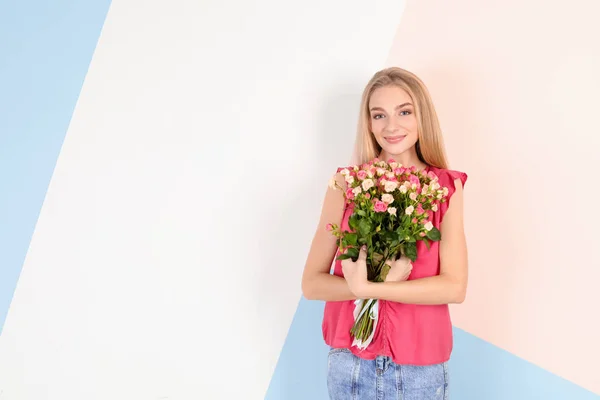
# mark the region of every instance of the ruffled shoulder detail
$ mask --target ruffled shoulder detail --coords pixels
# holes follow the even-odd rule
[[[439,175],[440,185],[448,187],[448,197],[449,199],[456,190],[455,185],[455,180],[460,178],[463,188],[469,176],[464,172],[455,170],[444,169],[440,176]]]
[[[447,200],[440,205],[440,215],[441,213],[440,223],[443,217],[449,206],[452,195],[456,192],[455,181],[456,179],[460,179],[463,188],[468,179],[468,174],[464,172],[456,170],[436,168],[431,166],[428,171],[434,172],[438,177],[440,186],[448,188],[448,193]]]

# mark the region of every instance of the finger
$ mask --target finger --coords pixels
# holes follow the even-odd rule
[[[408,264],[404,258],[402,258],[395,260],[393,263],[394,266],[402,267],[403,268],[407,267]]]
[[[342,263],[342,271],[345,277],[346,274],[347,276],[350,267],[348,262],[347,261],[349,260],[343,260]]]
[[[367,257],[367,254],[366,247],[367,246],[363,245],[360,250],[358,258],[358,260],[365,261],[366,261]]]

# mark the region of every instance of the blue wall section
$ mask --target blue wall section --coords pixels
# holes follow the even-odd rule
[[[53,1],[31,0],[2,0],[0,4],[0,334],[4,323],[5,319],[48,185],[90,62],[110,4],[110,0],[57,0]]]
[[[493,345],[458,328],[454,328],[455,342],[455,348],[450,363],[450,367],[452,384],[451,398],[463,400],[528,400],[533,399],[556,400],[562,399],[575,400],[599,400],[600,396],[593,393]]]
[[[529,400],[533,399],[556,400],[599,400],[600,396],[586,390],[460,329],[454,327],[455,345],[450,363],[450,398],[458,400]],[[294,318],[265,398],[267,400],[327,400],[326,378],[327,366],[327,348],[322,339],[321,332],[321,322],[323,311],[323,303],[302,298]]]
[[[266,395],[264,400],[303,400],[307,399],[314,400],[328,400],[326,382],[328,348],[322,339],[321,322],[325,303],[318,301],[308,301],[302,298],[295,314]]]

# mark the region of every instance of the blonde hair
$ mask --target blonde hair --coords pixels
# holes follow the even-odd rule
[[[422,162],[438,168],[448,168],[448,164],[444,146],[442,134],[437,115],[429,93],[423,82],[413,73],[398,67],[389,67],[375,73],[364,89],[361,102],[355,148],[352,163],[361,164],[369,161],[378,156],[382,149],[377,142],[370,129],[370,118],[369,103],[372,93],[379,88],[389,86],[396,86],[406,91],[413,101],[417,122],[419,139],[416,144],[417,155]]]

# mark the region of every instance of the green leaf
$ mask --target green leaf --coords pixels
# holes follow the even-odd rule
[[[377,252],[373,252],[371,258],[373,262],[374,265],[377,265],[381,263],[383,259],[383,255]]]
[[[356,214],[354,214],[349,218],[348,222],[349,226],[352,230],[356,230],[358,225],[358,218]]]
[[[349,259],[352,257],[348,254],[342,254],[337,257],[336,256],[336,260],[342,260]]]
[[[439,241],[441,238],[441,234],[439,230],[435,227],[433,227],[427,234],[427,238],[428,238],[433,241]]]
[[[353,259],[358,258],[359,253],[359,249],[355,248],[348,248],[346,254],[349,254]]]
[[[367,236],[373,229],[373,227],[371,221],[367,219],[361,219],[359,223],[358,229],[361,235],[363,236]]]
[[[346,240],[349,245],[355,246],[357,245],[358,235],[355,233],[347,233],[345,236]]]
[[[356,209],[355,212],[357,214],[360,216],[364,217],[366,216],[366,212],[365,211],[360,209]]]
[[[399,226],[396,230],[397,235],[400,240],[404,240],[404,238],[406,235],[406,233],[403,227],[401,226]]]
[[[395,240],[396,240],[398,236],[397,233],[396,233],[392,231],[386,231],[382,233],[382,236],[385,241],[390,244]]]
[[[417,258],[417,250],[416,243],[414,242],[409,242],[405,244],[404,254],[410,259],[414,262]]]
[[[423,242],[424,241],[426,246],[429,251],[430,249],[430,245],[429,240],[426,239],[428,238],[423,238]]]

